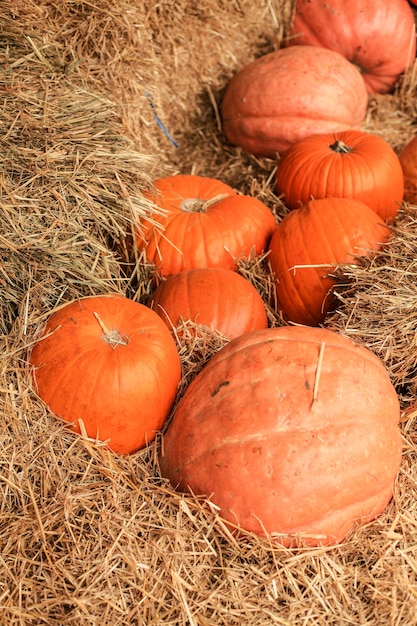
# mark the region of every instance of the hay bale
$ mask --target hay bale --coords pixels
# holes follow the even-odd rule
[[[153,158],[133,150],[132,143],[123,132],[123,126],[115,103],[103,95],[93,92],[81,80],[72,80],[58,44],[52,40],[43,40],[34,23],[10,18],[3,19],[1,72],[2,108],[0,112],[0,126],[2,130],[2,159],[0,165],[0,227],[2,235],[0,256],[3,296],[0,307],[0,329],[7,333],[23,313],[28,317],[33,308],[44,313],[63,300],[106,291],[125,291],[118,258],[110,244],[126,237],[134,220],[151,212],[151,206],[141,193],[152,184],[148,173]]]
[[[340,313],[329,322],[381,354],[399,388],[405,409],[403,417],[404,455],[394,499],[379,519],[351,534],[343,544],[331,549],[286,549],[249,534],[236,541],[222,524],[216,509],[174,492],[160,476],[156,459],[159,442],[130,457],[116,457],[98,442],[74,435],[51,416],[32,389],[26,356],[51,311],[65,300],[115,290],[141,301],[150,290],[154,271],[139,258],[134,279],[123,271],[115,244],[123,240],[137,218],[153,211],[144,195],[154,177],[179,171],[218,177],[245,193],[257,194],[281,219],[286,209],[272,191],[275,162],[253,158],[223,141],[217,110],[228,78],[248,61],[279,46],[291,13],[291,1],[279,0],[218,2],[203,0],[196,7],[186,0],[91,2],[83,0],[3,0],[0,21],[0,125],[2,146],[0,212],[0,326],[1,339],[0,364],[0,543],[1,547],[0,624],[130,625],[135,624],[215,625],[268,624],[414,624],[417,606],[416,411],[411,407],[416,383],[413,346],[415,210],[406,206],[391,245],[375,265],[339,268],[356,291],[340,291]],[[413,69],[391,95],[374,97],[369,103],[366,128],[384,136],[398,151],[416,129],[416,77]],[[183,332],[178,342],[184,371],[183,389],[225,338]],[[256,284],[266,301],[271,326],[283,323],[273,308],[273,291],[264,258],[243,261],[239,270]]]
[[[416,344],[417,306],[417,294],[415,280],[417,269],[417,207],[409,205],[400,213],[392,230],[392,236],[380,254],[371,259],[361,259],[357,266],[347,265],[339,267],[335,275],[340,284],[346,286],[336,291],[339,308],[327,323],[328,327],[348,336],[367,346],[381,358],[390,373],[392,381],[404,401],[413,403],[417,393],[417,353],[414,349]]]

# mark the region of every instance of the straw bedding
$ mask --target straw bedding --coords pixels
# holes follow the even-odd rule
[[[129,457],[117,457],[100,444],[71,434],[50,414],[31,388],[26,356],[53,308],[82,295],[117,292],[141,301],[150,290],[153,269],[139,259],[133,278],[119,261],[118,248],[138,216],[151,214],[144,193],[154,177],[179,171],[216,177],[267,202],[279,220],[286,210],[272,191],[275,162],[250,157],[223,141],[217,109],[227,80],[244,63],[279,46],[291,13],[291,2],[275,0],[216,2],[163,1],[3,0],[0,22],[0,202],[0,416],[0,623],[11,625],[57,624],[78,626],[147,624],[232,625],[415,624],[417,612],[417,455],[416,416],[417,360],[415,356],[417,208],[404,205],[389,246],[382,255],[357,267],[340,267],[339,309],[327,325],[369,346],[384,360],[402,401],[403,460],[392,502],[376,521],[352,533],[342,545],[329,549],[288,550],[251,535],[235,540],[222,525],[216,510],[174,492],[160,476],[156,456],[158,442]],[[416,131],[416,76],[411,69],[392,94],[370,99],[365,127],[383,136],[398,151]],[[226,339],[184,329],[177,339],[184,370],[182,389]],[[257,285],[267,304],[270,326],[283,324],[273,308],[273,295],[263,259],[248,259],[239,269]]]

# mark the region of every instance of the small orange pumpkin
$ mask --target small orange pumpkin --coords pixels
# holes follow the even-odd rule
[[[238,194],[233,188],[216,179],[193,175],[173,175],[156,180],[154,184],[157,193],[151,199],[161,210],[153,215],[153,223],[144,219],[138,226],[136,233],[136,242],[139,249],[144,250],[147,260],[155,265],[160,276],[167,277],[184,270],[205,267],[221,267],[227,269],[236,269],[238,259],[250,256],[251,253],[259,254],[266,249],[276,224],[272,211],[258,199],[250,196]]]
[[[330,275],[337,265],[344,263],[355,264],[359,256],[367,256],[378,251],[390,236],[390,229],[382,223],[378,215],[363,202],[345,198],[325,198],[307,202],[299,208],[289,213],[283,218],[270,242],[269,262],[276,281],[277,306],[287,321],[313,326],[321,324],[334,305],[333,289],[336,285],[335,279]]]
[[[30,363],[33,367],[33,378],[37,392],[54,414],[71,425],[72,431],[80,433],[80,419],[89,437],[108,442],[108,447],[117,453],[126,454],[136,451],[152,441],[167,417],[175,398],[181,375],[180,359],[173,338],[160,317],[146,306],[119,295],[85,298],[68,303],[50,316],[41,339],[34,347],[30,355]]]
[[[268,322],[264,303],[260,294],[250,282],[239,274],[233,271],[220,268],[199,268],[183,271],[170,277],[162,282],[150,298],[150,305],[166,323],[169,328],[176,327],[181,320],[189,320],[206,326],[211,330],[217,330],[230,339],[250,331],[268,327]]]
[[[373,209],[386,223],[392,223],[397,214],[404,196],[404,178],[399,158],[390,145],[382,138],[373,134],[357,130],[347,130],[342,132],[313,135],[292,146],[279,162],[276,179],[276,190],[278,194],[283,194],[285,202],[289,208],[294,209],[311,199],[330,197],[338,198],[345,197],[360,200]]]
[[[331,545],[341,542],[355,525],[368,522],[380,514],[391,499],[401,460],[402,439],[399,427],[400,408],[397,395],[382,361],[368,349],[333,331],[317,328],[283,326],[255,331],[239,337],[220,349],[190,384],[180,401],[165,435],[159,460],[161,472],[177,490],[207,497],[220,508],[220,515],[230,525],[262,535],[269,534],[273,540],[288,546],[300,543],[311,545]]]

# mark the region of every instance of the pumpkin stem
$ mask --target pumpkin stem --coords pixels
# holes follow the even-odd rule
[[[130,339],[127,335],[123,335],[117,330],[109,330],[106,326],[97,312],[94,312],[94,315],[98,322],[104,334],[104,339],[113,350],[119,345],[126,346],[130,343]]]
[[[334,143],[329,146],[331,150],[337,153],[347,153],[351,152],[352,148],[351,148],[342,141],[337,139]]]
[[[210,206],[211,206],[230,196],[230,194],[218,194],[212,198],[205,200],[198,198],[187,198],[182,201],[181,205],[181,209],[185,212],[206,212]]]

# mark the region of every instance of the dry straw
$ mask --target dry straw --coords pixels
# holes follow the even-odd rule
[[[246,62],[279,45],[292,9],[286,0],[179,1],[2,0],[0,22],[0,334],[0,623],[15,626],[47,625],[102,626],[155,625],[228,626],[281,624],[299,626],[356,624],[415,625],[417,610],[417,516],[415,327],[416,310],[415,279],[416,217],[414,207],[405,207],[388,248],[376,261],[337,269],[348,288],[340,289],[340,310],[328,324],[366,344],[383,358],[403,400],[404,456],[393,500],[378,520],[352,533],[343,544],[334,548],[288,550],[251,535],[235,539],[221,522],[215,507],[174,492],[160,476],[157,461],[158,442],[131,457],[116,457],[98,442],[73,435],[47,411],[32,389],[26,356],[51,311],[64,302],[85,295],[116,291],[144,301],[154,286],[154,271],[139,258],[132,278],[119,261],[120,247],[138,215],[150,214],[145,194],[155,176],[179,171],[219,177],[243,193],[253,193],[268,204],[280,220],[286,211],[272,190],[275,163],[250,157],[223,141],[218,108],[227,79]],[[409,72],[394,94],[371,98],[365,128],[385,137],[398,151],[416,130],[416,83],[415,70]],[[176,333],[184,371],[182,389],[226,339],[186,325]],[[239,270],[253,281],[264,297],[271,325],[283,324],[273,309],[273,290],[266,270],[267,258],[243,261]]]
[[[403,397],[404,402],[414,404],[417,392],[417,335],[417,297],[416,288],[417,260],[416,256],[417,210],[415,206],[407,206],[399,215],[393,228],[392,236],[382,253],[371,259],[362,259],[359,264],[339,268],[336,274],[341,286],[336,292],[339,305],[337,313],[328,321],[328,325],[362,343],[373,350],[384,362],[398,391]]]

